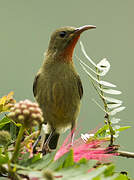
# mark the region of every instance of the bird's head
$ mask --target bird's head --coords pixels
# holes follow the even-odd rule
[[[68,61],[69,59],[69,62],[72,58],[73,51],[76,44],[82,32],[87,31],[85,30],[96,28],[96,26],[90,25],[86,25],[78,28],[72,27],[63,27],[56,30],[51,36],[51,37],[47,53],[53,55],[51,56],[55,56],[57,58],[64,59]]]

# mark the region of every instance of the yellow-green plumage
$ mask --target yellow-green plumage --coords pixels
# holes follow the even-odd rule
[[[51,143],[51,148],[54,149],[56,148],[58,138],[60,133],[70,126],[71,129],[75,128],[76,122],[77,117],[80,109],[80,100],[83,94],[83,90],[81,81],[76,71],[72,60],[72,56],[74,48],[82,32],[88,29],[95,28],[95,26],[88,25],[79,28],[69,27],[60,28],[53,33],[51,37],[48,49],[45,55],[45,59],[34,81],[33,88],[34,95],[41,108],[43,112],[44,119],[44,123],[47,123],[48,130],[45,142],[50,145]],[[49,135],[52,131],[54,133],[50,138]],[[50,139],[48,143],[47,139]]]
[[[79,88],[83,88],[79,86],[81,80],[75,70],[72,62],[60,62],[62,61],[54,62],[49,62],[46,60],[42,68],[40,69],[37,84],[38,82],[37,90],[38,92],[36,96],[36,99],[40,106],[43,112],[44,116],[44,121],[48,123],[51,127],[56,128],[57,131],[68,127],[75,123],[79,111],[80,105],[80,99],[82,95],[79,93],[83,90]]]

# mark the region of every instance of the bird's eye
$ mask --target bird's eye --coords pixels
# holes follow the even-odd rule
[[[61,31],[59,35],[60,35],[61,38],[64,38],[66,34],[66,31]]]

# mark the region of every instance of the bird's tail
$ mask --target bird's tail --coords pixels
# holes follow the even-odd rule
[[[49,141],[48,141],[48,147],[50,148],[50,150],[55,150],[57,146],[60,134],[55,132],[52,135],[51,134],[46,134],[46,136],[45,136],[45,141],[44,141],[44,144],[46,143],[48,139],[50,137]],[[51,137],[50,137],[51,136]]]

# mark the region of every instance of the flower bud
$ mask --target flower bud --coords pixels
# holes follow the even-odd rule
[[[6,131],[2,130],[1,132],[0,130],[0,145],[3,145],[4,146],[8,144],[11,140],[11,136],[8,131]]]
[[[43,114],[37,103],[34,103],[28,100],[23,100],[25,101],[21,101],[17,103],[11,108],[11,112],[9,113],[9,117],[13,119],[16,123],[19,123],[25,126],[25,128],[33,128],[31,127],[38,124],[42,124],[43,120],[42,114]]]

